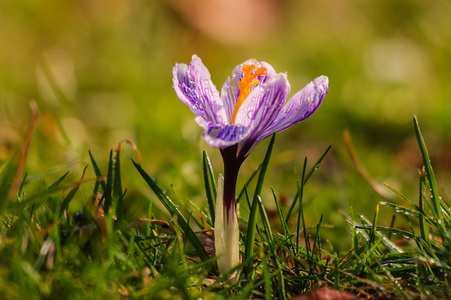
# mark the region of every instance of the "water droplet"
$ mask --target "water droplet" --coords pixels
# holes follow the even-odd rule
[[[254,119],[255,118],[255,114],[253,110],[249,110],[247,114],[247,117],[251,119]]]

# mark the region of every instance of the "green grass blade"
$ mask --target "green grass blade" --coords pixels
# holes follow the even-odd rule
[[[172,201],[166,194],[164,190],[157,184],[155,180],[148,175],[142,168],[141,165],[132,160],[133,164],[145,181],[168,211],[171,216],[176,216],[177,222],[183,231],[187,238],[191,243],[196,251],[200,259],[205,262],[210,261],[207,265],[210,272],[217,274],[218,272],[215,263],[211,261],[205,249],[192,229],[188,224],[176,205]]]
[[[245,194],[246,187],[249,186],[249,185],[261,169],[262,165],[261,163],[255,171],[254,171],[246,182],[238,195],[236,202],[238,204],[241,199]]]
[[[301,182],[297,177],[297,185],[298,189],[297,194],[297,198],[299,198],[299,205],[297,222],[296,227],[296,246],[295,248],[297,253],[299,254],[300,244],[300,234],[301,230],[300,227],[300,223],[303,212],[303,208],[302,203],[303,195],[304,179],[307,161],[307,157],[305,157],[304,162],[302,175]],[[304,234],[306,234],[305,225],[303,228]],[[307,239],[305,241],[307,244]],[[294,206],[292,205],[291,209]],[[289,215],[286,216],[289,218]]]
[[[427,244],[431,249],[431,243],[427,227],[424,216],[424,203],[423,192],[424,180],[425,180],[424,176],[420,176],[419,193],[419,207],[420,211],[419,218],[420,234],[422,238]]]
[[[119,148],[115,151],[114,155],[113,164],[114,175],[113,188],[113,196],[121,197],[123,194],[121,179],[120,164],[120,148]]]
[[[122,187],[120,167],[120,147],[118,146],[114,153],[113,166],[113,181],[112,196],[115,202],[115,212],[118,220],[123,220],[123,201],[124,193]]]
[[[356,251],[358,250],[358,243],[357,228],[355,227],[356,221],[354,212],[352,204],[350,206],[350,222],[352,222],[351,233],[351,245],[353,250]]]
[[[207,151],[203,151],[203,172],[205,188],[211,220],[212,224],[214,224],[215,220],[215,204],[217,195],[216,184],[214,179],[214,175],[212,166],[211,165],[210,160],[206,152]]]
[[[253,198],[252,207],[251,205],[250,212],[246,240],[244,260],[246,260],[254,255],[253,247],[255,237],[256,229],[256,213],[258,205],[258,197],[260,194],[262,189],[265,176],[269,163],[275,140],[275,134],[273,134],[269,144],[267,150],[258,179],[256,187]],[[247,278],[252,272],[253,266],[252,262],[245,265],[244,272]]]
[[[283,233],[284,236],[289,237],[291,236],[288,226],[281,208],[278,202],[277,197],[273,188],[271,188],[273,196],[277,210],[279,217],[280,223],[282,227]],[[291,239],[288,239],[289,246],[292,252],[294,252],[294,249],[293,244]]]
[[[305,184],[315,171],[318,170],[319,167],[322,161],[328,152],[331,148],[331,145],[329,145],[327,149],[325,151],[316,162],[310,170],[305,177],[303,181],[303,184]],[[299,198],[299,189],[298,189],[295,196],[294,195],[293,201],[286,216],[286,223],[288,224],[290,218],[293,210]]]
[[[309,266],[309,273],[312,274],[313,270],[313,264],[312,259],[313,253],[311,256],[310,254],[309,247],[308,242],[309,244],[307,233],[305,222],[305,219],[303,209],[303,191],[305,180],[305,174],[307,162],[307,156],[304,161],[304,163],[302,175],[300,185],[298,185],[299,201],[299,209],[297,225],[297,233],[296,248],[299,254],[300,244],[299,245],[300,224],[300,220],[302,217],[302,226],[304,235],[305,247],[307,259]]]
[[[103,175],[102,174],[90,150],[89,153],[89,154],[92,166],[95,174],[97,178],[97,182],[99,182],[95,185],[100,184],[101,187],[104,192],[106,188],[106,184],[105,182],[102,178]],[[95,190],[97,190],[96,188]]]
[[[289,221],[292,213],[294,209],[294,208],[297,203],[299,196],[299,191],[298,189],[294,197],[290,207],[285,218],[287,225]]]
[[[269,222],[269,220],[265,210],[262,202],[260,196],[257,196],[259,209],[266,235],[268,243],[273,260],[276,270],[280,268],[280,266],[277,255],[276,250],[274,245],[274,241],[273,236]],[[284,280],[282,272],[280,272],[279,275],[279,280],[278,284],[279,292],[279,297],[282,299],[286,299],[285,292]]]
[[[370,238],[370,244],[371,244],[375,241],[377,226],[378,219],[379,213],[379,209],[380,205],[379,202],[376,206],[376,211],[374,216],[372,228]]]
[[[13,184],[14,178],[16,174],[18,166],[17,159],[17,154],[10,159],[6,162],[0,167],[0,210],[6,203],[6,201],[9,193]]]
[[[419,210],[418,206],[410,200],[404,195],[397,190],[391,186],[387,184],[384,184],[385,186],[402,199],[410,206],[416,210]]]
[[[79,181],[76,182],[74,187],[64,198],[61,204],[59,213],[58,218],[60,218],[64,212],[64,211],[68,209],[70,201],[71,201],[78,190],[83,180],[88,166],[86,166],[83,171],[82,175]],[[49,187],[55,189],[60,182],[64,179],[67,173],[64,175],[53,184]]]
[[[52,184],[48,187],[48,191],[56,190],[58,187],[67,176],[69,173],[69,171],[68,171],[65,173],[58,179]]]
[[[105,214],[109,214],[109,211],[112,204],[112,196],[113,178],[114,180],[113,173],[113,152],[112,150],[110,151],[108,169],[106,186],[102,197],[103,201],[104,211]]]
[[[47,201],[49,197],[58,192],[61,192],[71,187],[70,185],[62,186],[61,184],[70,172],[67,172],[64,174],[52,184],[42,192],[37,193],[28,195],[25,199],[19,202],[13,202],[7,207],[10,209],[21,207],[24,207],[28,205],[33,205],[35,209]]]
[[[308,181],[311,176],[319,167],[322,161],[331,148],[333,146],[329,145],[327,149],[325,151],[316,162],[310,170],[306,175],[304,179],[304,184]]]
[[[65,210],[67,210],[69,206],[70,201],[72,200],[79,188],[79,184],[77,184],[64,198],[62,204],[61,202],[61,207],[59,213],[59,217],[61,217]]]
[[[318,260],[321,260],[322,255],[321,252],[321,245],[320,234],[323,217],[322,213],[319,221],[317,225],[317,229],[315,235],[314,243],[313,248],[312,246],[313,251],[317,251],[314,249],[318,249],[318,255],[317,253]],[[313,252],[312,255],[313,257]]]
[[[246,277],[250,276],[253,270],[253,261],[247,258],[253,257],[254,253],[253,249],[256,232],[256,221],[257,217],[256,213],[258,208],[258,201],[257,197],[254,197],[252,204],[250,207],[250,212],[248,222],[248,227],[246,236],[244,260],[249,262],[244,265],[244,273]]]
[[[435,213],[443,230],[446,230],[442,212],[441,209],[441,200],[439,196],[436,179],[432,168],[428,152],[417,121],[416,117],[414,115],[414,127],[420,149],[422,155],[423,163],[425,170],[425,174],[428,181],[430,185],[431,199],[434,205],[433,205]]]
[[[265,295],[264,295],[266,300],[271,300],[272,298],[272,290],[270,277],[270,273],[269,268],[268,261],[267,257],[264,258],[267,258],[262,260],[263,268],[263,276],[265,283]],[[264,253],[264,250],[262,249],[259,250]]]
[[[334,258],[334,272],[333,270],[334,277],[334,288],[337,290],[339,290],[340,286],[340,273],[339,271],[340,269],[338,256],[337,254]]]

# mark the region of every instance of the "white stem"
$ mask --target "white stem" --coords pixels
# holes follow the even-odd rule
[[[237,216],[233,206],[229,214],[224,208],[223,198],[224,196],[224,178],[222,174],[219,174],[215,214],[215,247],[216,255],[218,258],[217,262],[220,274],[223,274],[229,271],[240,263],[239,250],[239,229]],[[238,272],[234,272],[229,279],[230,284],[236,283],[238,279]]]

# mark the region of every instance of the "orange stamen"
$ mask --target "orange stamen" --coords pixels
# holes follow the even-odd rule
[[[260,75],[267,75],[267,69],[262,67],[257,67],[253,65],[244,65],[242,68],[244,75],[243,79],[237,83],[240,89],[240,93],[238,98],[232,115],[231,122],[235,124],[235,119],[237,114],[240,107],[251,92],[251,87],[259,84],[260,82],[256,77]],[[253,73],[254,69],[256,71]]]

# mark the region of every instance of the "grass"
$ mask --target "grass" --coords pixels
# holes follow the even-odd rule
[[[270,160],[275,138],[270,141],[264,161],[248,179],[239,197],[242,214],[240,219],[242,263],[236,268],[242,270],[239,282],[231,286],[225,279],[229,275],[219,276],[215,262],[212,229],[216,191],[213,167],[205,151],[203,157],[204,196],[209,204],[200,208],[188,200],[180,200],[174,188],[170,193],[163,189],[166,179],[153,179],[140,164],[141,156],[132,142],[128,141],[135,153],[133,161],[121,160],[122,141],[109,155],[107,167],[100,168],[93,153],[89,152],[90,161],[77,181],[65,171],[50,182],[43,178],[41,184],[36,184],[37,177],[30,179],[24,171],[29,145],[36,119],[32,116],[22,149],[0,168],[1,217],[0,232],[0,293],[8,299],[80,298],[206,299],[237,298],[285,299],[317,290],[326,293],[333,293],[325,287],[367,298],[406,298],[450,298],[451,252],[451,211],[449,195],[439,188],[418,123],[414,117],[414,129],[424,166],[418,173],[418,199],[409,199],[390,185],[386,185],[403,204],[384,201],[378,203],[372,216],[356,215],[352,207],[344,217],[349,226],[349,249],[336,249],[322,234],[330,228],[324,225],[322,216],[315,224],[306,222],[304,206],[307,191],[304,187],[314,179],[330,146],[310,168],[306,157],[298,178],[296,192],[288,206],[283,204],[272,189],[272,199],[262,199],[262,189],[266,173],[271,171]],[[131,164],[142,179],[142,185],[154,194],[150,203],[123,187],[124,167]],[[138,216],[129,212],[129,203],[142,201],[146,203]],[[275,217],[269,217],[264,205],[273,201],[277,212]],[[390,225],[381,223],[381,214],[393,216]],[[72,209],[78,195],[84,200]],[[250,194],[252,183],[256,189]],[[159,210],[160,203],[166,214]]]
[[[234,10],[247,18],[241,20],[220,7],[217,11],[170,1],[112,1],[106,2],[51,1],[44,5],[28,0],[20,2],[0,1],[2,26],[0,42],[0,109],[0,298],[59,298],[154,297],[225,297],[249,295],[262,298],[276,297],[285,290],[286,297],[325,285],[359,294],[433,297],[434,291],[447,289],[437,263],[445,263],[447,222],[449,205],[450,173],[449,154],[451,117],[450,87],[451,7],[447,1],[340,1],[331,6],[329,1],[254,1],[263,7],[240,5]],[[254,246],[245,264],[253,263],[250,275],[234,287],[221,284],[223,279],[214,277],[214,260],[202,259],[191,241],[190,227],[211,259],[211,239],[217,178],[222,158],[199,138],[201,130],[193,120],[192,112],[179,101],[171,88],[171,70],[176,62],[188,63],[192,54],[198,54],[207,66],[218,89],[237,64],[250,58],[271,63],[277,72],[287,72],[293,94],[318,75],[328,75],[331,89],[322,107],[309,120],[277,136],[260,195],[254,194],[269,139],[255,148],[241,170],[239,186],[240,220],[243,258],[247,243]],[[421,156],[409,118],[418,115],[437,179],[427,177],[432,174]],[[154,180],[184,218],[174,217],[137,171],[130,157]],[[40,115],[23,134],[30,108],[28,99],[35,99]],[[394,267],[383,256],[400,251],[407,257]],[[116,143],[124,138],[132,139],[144,154],[141,160],[133,145],[123,143],[117,155]],[[241,42],[230,43],[222,30],[212,30],[217,27],[235,35],[248,33]],[[394,288],[383,268],[387,268],[403,289]],[[345,135],[346,152],[342,134],[349,127],[354,144]],[[248,228],[254,228],[255,238],[246,240]],[[329,144],[333,145],[324,159],[319,159]],[[256,214],[253,223],[249,223],[249,212]],[[318,171],[311,164],[322,161]],[[435,292],[437,298],[448,296]]]

